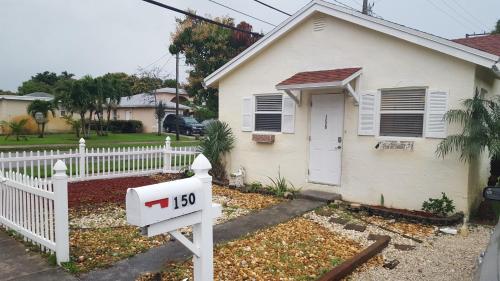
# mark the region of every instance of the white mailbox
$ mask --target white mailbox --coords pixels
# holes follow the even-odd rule
[[[150,225],[176,217],[201,210],[202,206],[202,192],[203,184],[200,179],[194,177],[192,178],[162,183],[136,188],[131,188],[127,190],[126,203],[127,220],[130,224],[142,227]]]
[[[211,164],[205,156],[201,154],[196,157],[191,167],[195,174],[192,178],[128,189],[126,196],[126,210],[128,223],[144,228],[145,232],[149,237],[161,234],[168,233],[178,240],[193,253],[194,273],[194,281],[200,281],[213,280],[213,219],[221,215],[222,209],[220,205],[212,203],[212,177],[207,173],[211,168]],[[193,234],[192,242],[177,230],[186,226],[192,226]]]

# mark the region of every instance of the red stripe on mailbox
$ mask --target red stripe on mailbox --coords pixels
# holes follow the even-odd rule
[[[161,208],[167,208],[169,203],[169,202],[168,198],[165,198],[156,200],[153,201],[145,202],[145,206],[150,207],[150,208],[155,205],[159,204]]]

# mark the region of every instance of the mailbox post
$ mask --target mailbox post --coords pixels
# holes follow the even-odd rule
[[[128,188],[126,198],[127,222],[143,228],[145,234],[149,237],[165,233],[169,233],[193,253],[194,275],[194,281],[204,281],[213,280],[213,220],[221,215],[222,211],[221,205],[212,203],[212,178],[208,173],[212,166],[205,155],[201,154],[196,157],[191,167],[195,174],[192,178],[134,188]],[[191,241],[178,231],[181,227],[192,226],[193,230],[193,241]]]

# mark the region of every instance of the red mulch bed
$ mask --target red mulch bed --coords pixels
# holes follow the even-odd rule
[[[121,178],[102,180],[95,180],[69,183],[68,188],[68,202],[70,208],[75,208],[87,205],[92,205],[106,203],[113,203],[124,204],[125,200],[126,192],[128,188],[138,187],[157,183],[158,181],[150,177],[130,177],[128,178]]]

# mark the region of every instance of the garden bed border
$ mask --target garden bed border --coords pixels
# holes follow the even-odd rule
[[[350,259],[335,267],[330,271],[317,280],[320,281],[335,281],[340,280],[347,276],[351,273],[358,267],[379,253],[385,248],[387,247],[391,238],[388,236],[383,236],[359,253]]]
[[[388,218],[400,219],[404,219],[410,222],[421,223],[426,224],[443,226],[454,225],[462,222],[464,217],[464,213],[459,212],[447,217],[425,216],[416,214],[412,214],[405,212],[400,211],[396,209],[392,209],[384,207],[372,206],[366,205],[362,205],[362,209],[370,215],[376,215]]]

